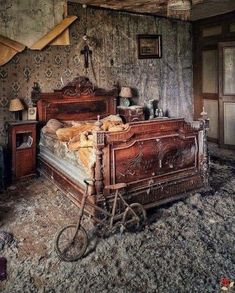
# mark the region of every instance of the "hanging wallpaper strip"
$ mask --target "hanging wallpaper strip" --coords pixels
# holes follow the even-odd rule
[[[5,64],[10,60],[12,59],[15,54],[24,50],[25,48],[25,46],[21,44],[20,43],[3,36],[0,35],[0,66],[4,65]]]
[[[49,44],[53,41],[65,31],[77,18],[77,16],[71,16],[64,19],[57,25],[48,33],[39,40],[34,44],[30,47],[30,49],[35,50],[42,50],[45,46]]]

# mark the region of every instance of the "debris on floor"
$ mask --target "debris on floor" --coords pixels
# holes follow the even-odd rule
[[[223,278],[232,283],[235,279],[235,164],[227,164],[223,161],[216,160],[211,162],[210,171],[210,177],[211,191],[195,192],[188,198],[154,210],[149,212],[150,224],[142,231],[138,233],[131,233],[117,234],[105,239],[96,239],[92,241],[84,258],[76,262],[70,263],[60,261],[54,250],[54,236],[61,227],[67,224],[76,222],[78,210],[65,196],[55,191],[49,182],[42,178],[34,179],[26,183],[19,183],[16,190],[8,190],[0,198],[0,218],[1,222],[0,231],[9,231],[14,237],[14,241],[7,242],[0,254],[7,259],[7,280],[0,282],[0,291],[5,293],[26,292],[80,292],[139,292],[201,292],[220,292]]]
[[[12,234],[5,231],[0,231],[0,251],[4,249],[5,246],[10,244],[13,240],[13,236]]]
[[[0,257],[0,281],[6,280],[7,276],[7,259],[4,257]]]

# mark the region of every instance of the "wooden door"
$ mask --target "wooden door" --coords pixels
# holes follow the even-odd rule
[[[235,148],[235,42],[223,42],[219,44],[219,126],[219,143],[221,147],[230,148]]]
[[[218,143],[219,133],[219,127],[218,123],[219,117],[219,97],[218,74],[218,51],[217,44],[213,46],[209,46],[205,47],[202,51],[201,62],[201,77],[202,75],[201,82],[202,80],[201,87],[201,94],[203,101],[203,105],[207,113],[210,120],[210,127],[208,132],[208,136],[209,140]]]

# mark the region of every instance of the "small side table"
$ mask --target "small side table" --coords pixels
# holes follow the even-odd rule
[[[119,106],[117,107],[118,111],[118,113],[125,123],[131,122],[140,121],[145,119],[144,115],[144,111],[142,106],[140,106],[134,105],[136,106],[131,106],[127,107]]]
[[[37,121],[32,121],[26,120],[28,121],[24,121],[8,122],[8,143],[11,155],[11,163],[12,179],[14,180],[28,176],[36,175],[36,127]]]
[[[5,190],[6,186],[8,186],[10,179],[10,161],[9,151],[6,145],[0,145],[0,192],[4,190]]]

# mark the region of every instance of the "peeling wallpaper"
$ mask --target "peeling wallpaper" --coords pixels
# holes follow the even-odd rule
[[[65,0],[22,0],[18,1],[12,0],[0,0],[0,35],[5,36],[21,43],[29,47],[48,32],[63,19],[63,7]]]
[[[62,87],[61,76],[64,83],[72,80],[78,74],[87,76],[100,87],[111,89],[114,83],[119,82],[121,86],[130,86],[135,89],[138,94],[134,102],[142,105],[150,99],[157,99],[164,111],[168,111],[170,116],[183,117],[191,120],[193,116],[192,89],[192,59],[191,24],[179,21],[175,21],[154,17],[100,9],[87,8],[87,33],[92,51],[92,62],[93,66],[89,66],[87,73],[84,67],[84,57],[79,53],[84,45],[82,37],[86,27],[85,11],[79,4],[69,3],[69,15],[78,15],[78,19],[70,28],[71,46],[47,46],[43,51],[32,51],[28,49],[17,55],[7,64],[0,68],[0,142],[4,142],[4,121],[10,119],[10,114],[8,110],[9,99],[16,96],[29,101],[33,82],[38,81],[44,93]],[[137,34],[162,34],[163,46],[163,59],[137,59],[137,43],[136,38]]]

